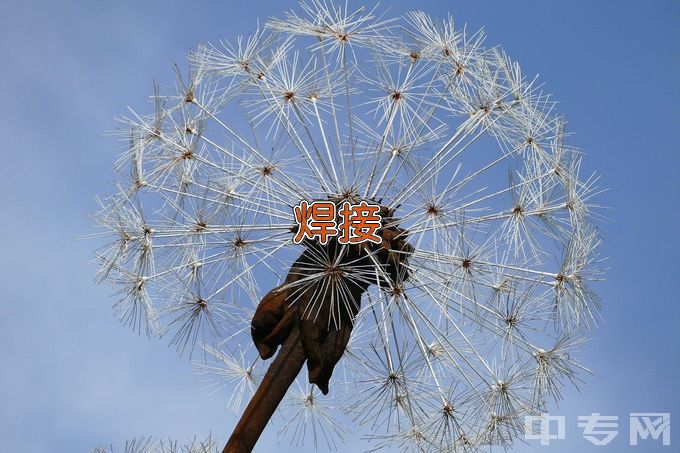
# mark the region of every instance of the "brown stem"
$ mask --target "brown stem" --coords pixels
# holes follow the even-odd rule
[[[301,344],[299,328],[295,326],[291,331],[265,375],[257,390],[251,399],[241,418],[224,448],[222,453],[238,453],[251,452],[271,417],[305,363],[306,358]]]

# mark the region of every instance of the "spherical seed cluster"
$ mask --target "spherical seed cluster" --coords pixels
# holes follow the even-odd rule
[[[310,252],[305,277],[294,282],[294,291],[321,287],[317,300],[343,307],[352,302],[347,282],[376,282],[363,295],[350,340],[333,381],[331,395],[322,396],[301,377],[298,389],[283,406],[291,418],[280,431],[298,442],[307,435],[332,447],[347,430],[346,423],[358,423],[377,446],[430,451],[469,451],[491,445],[509,445],[522,433],[524,416],[542,412],[550,401],[560,400],[563,384],[578,382],[575,352],[597,316],[598,300],[590,285],[600,277],[597,231],[593,228],[597,177],[580,175],[581,153],[565,143],[564,123],[547,94],[498,48],[485,46],[483,36],[417,11],[393,20],[366,9],[353,11],[324,0],[311,0],[247,37],[200,47],[189,55],[190,70],[167,95],[155,88],[153,113],[123,116],[124,137],[130,144],[115,165],[121,176],[116,194],[101,200],[101,210],[94,216],[111,241],[97,252],[101,279],[115,286],[114,310],[123,322],[150,335],[166,336],[182,352],[201,354],[196,366],[214,388],[229,387],[229,406],[237,411],[256,386],[264,367],[250,338],[250,320],[262,295],[281,283],[304,246],[293,244],[294,207],[304,200],[371,201],[389,207],[412,248],[401,272],[388,272],[380,262],[347,262],[341,246]]]

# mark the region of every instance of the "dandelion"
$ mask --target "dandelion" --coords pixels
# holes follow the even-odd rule
[[[173,88],[154,87],[150,115],[129,111],[117,136],[127,144],[115,166],[120,175],[115,194],[101,200],[95,218],[108,242],[97,251],[100,281],[113,284],[116,316],[136,330],[169,338],[169,343],[195,360],[194,365],[210,392],[228,388],[227,407],[238,412],[250,400],[227,448],[251,448],[291,384],[295,386],[281,405],[281,435],[297,445],[306,440],[334,449],[349,431],[362,430],[371,447],[421,451],[473,451],[493,444],[508,448],[522,432],[524,415],[536,414],[561,398],[564,384],[579,384],[578,371],[587,371],[574,356],[598,317],[599,301],[592,284],[603,277],[596,223],[600,220],[598,176],[581,177],[582,153],[571,145],[555,103],[535,78],[530,78],[499,48],[486,46],[482,31],[472,33],[449,17],[441,21],[418,11],[399,19],[385,18],[377,8],[352,10],[325,0],[311,0],[280,18],[271,19],[250,36],[203,45],[189,55],[189,76],[178,75]],[[321,202],[345,214],[349,205],[374,207],[378,217],[373,242],[346,243],[334,237],[306,237],[295,217],[301,203]],[[186,451],[215,448],[201,444]],[[240,437],[249,422],[250,437]]]
[[[194,438],[184,443],[180,443],[176,440],[169,439],[167,440],[159,439],[147,436],[132,439],[125,442],[122,450],[118,450],[111,446],[108,448],[100,447],[90,450],[90,453],[116,453],[120,452],[127,453],[213,453],[217,452],[217,444],[210,434],[206,439],[200,439]]]

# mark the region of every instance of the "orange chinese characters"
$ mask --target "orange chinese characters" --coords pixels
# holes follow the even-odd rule
[[[381,243],[381,238],[377,233],[381,226],[382,217],[378,213],[380,206],[371,204],[363,201],[358,205],[352,205],[348,202],[344,202],[339,212],[341,219],[339,226],[340,232],[339,242],[342,244],[354,244],[367,241],[377,243]]]
[[[331,236],[337,236],[336,219],[336,205],[332,202],[327,202],[317,201],[310,204],[303,200],[299,206],[294,206],[294,213],[298,226],[298,230],[293,240],[294,243],[299,244],[306,238],[313,239],[317,238],[321,244],[326,244]]]

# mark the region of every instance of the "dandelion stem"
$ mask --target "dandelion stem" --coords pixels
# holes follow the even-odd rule
[[[299,329],[295,326],[267,371],[257,390],[251,399],[240,420],[224,448],[222,453],[239,453],[252,451],[261,434],[291,385],[301,370],[306,360],[305,354],[301,344]]]

